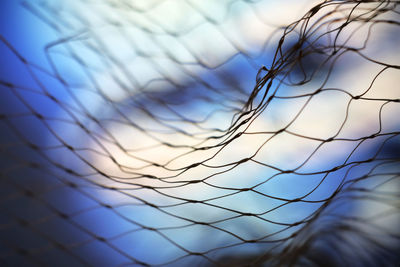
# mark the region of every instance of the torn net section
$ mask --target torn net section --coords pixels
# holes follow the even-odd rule
[[[128,1],[83,1],[68,5],[49,1],[23,2],[23,6],[50,28],[58,37],[44,47],[47,63],[43,66],[29,60],[1,35],[1,45],[16,62],[15,72],[30,79],[4,79],[0,81],[3,98],[9,104],[0,113],[1,132],[1,260],[6,264],[54,264],[62,262],[78,265],[159,265],[182,266],[190,264],[241,266],[266,264],[271,266],[324,264],[327,260],[336,266],[350,263],[395,265],[399,260],[399,136],[400,93],[399,88],[399,10],[397,1],[324,1],[314,6],[297,21],[281,26],[267,19],[269,14],[258,1],[226,1],[215,4],[168,0],[138,4]]]

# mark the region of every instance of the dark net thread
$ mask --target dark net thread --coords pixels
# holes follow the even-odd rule
[[[242,5],[258,16],[257,1],[231,1],[224,4],[221,18],[213,17],[193,1],[181,1],[199,16],[199,23],[183,25],[176,31],[152,13],[163,1],[140,7],[128,1],[82,1],[84,13],[63,9],[46,1],[32,3],[28,1],[22,5],[58,34],[60,38],[44,47],[50,69],[32,63],[0,34],[1,43],[19,63],[18,72],[30,77],[30,87],[7,78],[0,81],[1,89],[13,106],[0,114],[2,136],[1,151],[1,241],[0,258],[4,264],[39,265],[93,265],[244,266],[344,266],[398,265],[399,261],[399,169],[399,65],[396,65],[398,41],[399,12],[398,1],[324,1],[313,7],[295,22],[268,33],[258,53],[253,53],[223,27],[235,5]],[[185,40],[206,23],[229,45],[231,54],[221,51],[222,56],[202,54],[198,48]],[[158,48],[146,50],[135,38],[132,29],[140,32]],[[248,70],[255,88],[243,86],[241,78]],[[61,59],[73,64],[73,74],[63,73]],[[123,48],[107,45],[116,35]],[[134,14],[140,13],[151,22],[139,23]],[[156,74],[148,79],[139,76],[147,70]],[[178,48],[191,55],[184,59],[176,52]],[[148,242],[154,251],[143,251],[143,242]],[[136,57],[143,63],[138,67],[129,63]],[[59,112],[50,112],[45,106],[56,106]],[[136,56],[120,55],[125,48]],[[239,70],[235,69],[235,60],[240,60]],[[120,241],[131,236],[124,246]],[[171,41],[162,43],[164,37]]]

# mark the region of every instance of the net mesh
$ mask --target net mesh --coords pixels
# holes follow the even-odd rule
[[[400,93],[399,88],[399,1],[327,1],[299,6],[291,2],[275,6],[259,1],[101,1],[82,0],[71,3],[50,1],[27,1],[19,3],[49,31],[49,40],[36,51],[44,59],[36,60],[25,56],[25,51],[0,34],[2,58],[0,126],[1,239],[0,258],[4,265],[15,265],[176,266],[196,265],[203,266],[344,266],[395,265],[399,263],[399,129]]]

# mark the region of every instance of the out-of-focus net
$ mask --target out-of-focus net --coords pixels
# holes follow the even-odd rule
[[[16,61],[11,67],[15,76],[4,76],[0,81],[3,105],[0,115],[1,148],[1,237],[0,258],[5,265],[90,265],[103,266],[138,265],[283,266],[344,266],[395,265],[399,263],[399,185],[400,133],[399,12],[398,1],[324,1],[310,7],[284,4],[278,8],[260,1],[105,1],[84,0],[70,2],[28,1],[20,3],[50,29],[56,38],[42,49],[47,58],[46,66],[34,63],[0,34],[0,40],[8,60]],[[286,14],[307,7],[307,12],[284,25],[273,16],[279,9],[283,21]]]

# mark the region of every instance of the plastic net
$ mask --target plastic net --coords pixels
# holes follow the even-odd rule
[[[398,1],[346,1],[300,2],[281,1],[274,4],[267,1],[178,1],[99,1],[24,1],[18,6],[41,25],[39,36],[25,36],[22,46],[4,32],[0,33],[1,58],[0,101],[0,219],[0,259],[4,265],[124,266],[128,265],[197,266],[395,266],[399,263],[400,121],[399,25],[400,21]]]

